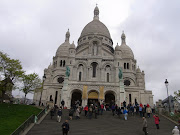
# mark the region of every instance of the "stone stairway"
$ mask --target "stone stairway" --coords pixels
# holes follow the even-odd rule
[[[119,119],[118,116],[112,116],[112,113],[108,111],[109,112],[104,112],[103,116],[99,115],[98,119],[94,119],[94,115],[92,120],[89,119],[84,116],[84,112],[82,112],[81,117],[81,119],[77,120],[73,119],[72,121],[69,121],[70,127],[70,131],[69,135],[121,135],[119,134],[126,135],[145,135],[142,131],[142,120],[143,119],[138,116],[129,116],[127,121],[123,121],[123,114]],[[49,113],[45,118],[41,123],[42,124],[36,124],[28,133],[28,135],[41,135],[39,134],[46,135],[62,135],[61,125],[68,117],[68,110],[63,110],[63,115],[62,119],[60,123],[56,122],[56,116],[54,116],[52,120]],[[160,128],[157,132],[154,122],[154,120],[151,116],[151,118],[147,118],[148,124],[148,129],[149,135],[171,135],[171,132],[175,125],[175,124],[169,121],[163,117],[160,117]]]

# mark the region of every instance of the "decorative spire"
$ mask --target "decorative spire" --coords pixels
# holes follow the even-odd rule
[[[126,37],[124,33],[124,31],[123,31],[121,36],[122,42],[122,44],[126,44],[126,40],[125,42]]]
[[[99,20],[99,8],[97,7],[97,3],[96,6],[94,10],[94,20]]]
[[[69,28],[68,31],[66,33],[65,42],[69,42],[70,35]]]

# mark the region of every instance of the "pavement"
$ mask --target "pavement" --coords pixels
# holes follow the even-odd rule
[[[82,118],[77,120],[74,118],[73,120],[69,121],[70,126],[70,130],[69,135],[144,135],[144,133],[142,130],[142,120],[143,119],[138,116],[128,116],[128,120],[126,122],[123,118],[122,114],[120,118],[117,116],[112,116],[112,113],[109,111],[103,113],[103,115],[98,115],[98,119],[95,119],[94,116],[91,120],[87,118],[84,116],[84,112],[82,112],[81,117]],[[68,118],[68,110],[63,110],[63,114],[61,122],[59,124],[56,120],[56,116],[54,116],[52,120],[49,113],[40,124],[36,124],[27,134],[28,135],[40,135],[38,134],[47,135],[62,135],[62,130],[61,126],[64,121]],[[171,135],[172,133],[172,129],[174,128],[175,124],[172,122],[161,116],[160,117],[160,128],[158,131],[154,123],[154,119],[151,114],[151,118],[147,118],[148,126],[147,130],[149,134],[147,135]]]

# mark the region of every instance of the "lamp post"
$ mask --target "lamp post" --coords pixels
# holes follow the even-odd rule
[[[167,89],[167,95],[169,103],[169,114],[171,112],[170,101],[168,91],[168,86],[169,84],[166,78],[165,83],[165,85]]]
[[[46,78],[45,74],[44,73],[42,86],[41,93],[39,103],[39,107],[41,105],[41,101],[43,88],[44,82]]]

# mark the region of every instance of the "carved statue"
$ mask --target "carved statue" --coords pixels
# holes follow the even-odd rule
[[[66,72],[65,73],[66,77],[69,77],[70,75],[70,69],[67,65],[66,67]]]
[[[119,79],[122,79],[123,78],[123,74],[121,68],[119,68]]]

